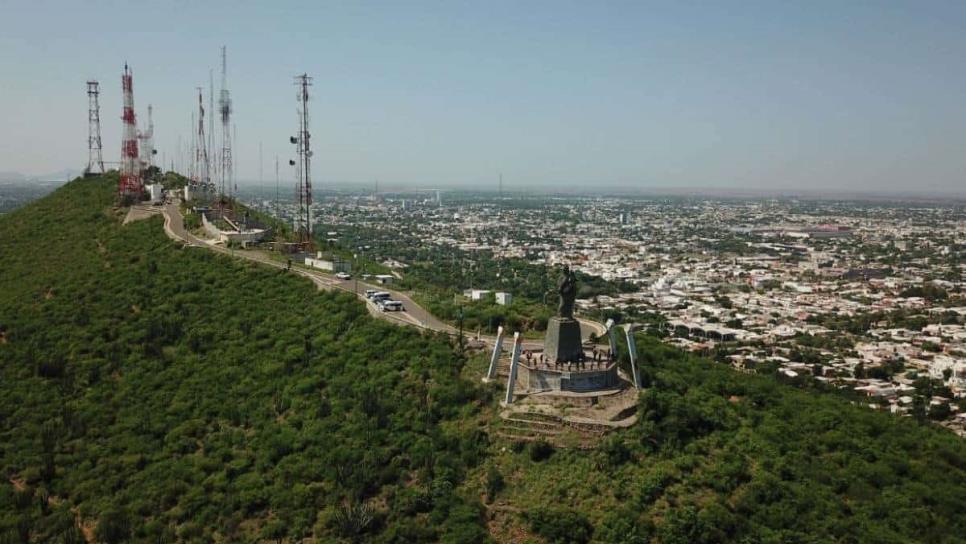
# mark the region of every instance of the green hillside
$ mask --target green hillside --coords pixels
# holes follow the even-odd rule
[[[480,390],[457,378],[461,367],[449,343],[371,319],[351,296],[317,293],[309,282],[271,269],[242,264],[197,248],[181,249],[164,236],[159,217],[122,227],[111,210],[113,179],[76,180],[49,197],[0,219],[0,326],[4,332],[0,350],[0,457],[4,475],[26,489],[18,492],[6,482],[0,488],[0,534],[28,533],[32,542],[69,531],[75,517],[98,526],[103,541],[120,542],[129,533],[135,541],[255,541],[261,536],[350,536],[358,532],[385,535],[423,534],[455,541],[473,541],[483,534],[479,505],[453,492],[465,473],[486,452],[486,436],[471,425],[442,425],[458,418],[470,420],[480,404]],[[414,508],[435,519],[431,528],[416,522]],[[415,491],[433,489],[431,499]]]
[[[124,226],[111,207],[115,177],[74,180],[47,197],[0,219],[0,542],[299,542],[306,537],[321,542],[658,542],[664,544],[712,542],[963,542],[966,534],[966,444],[942,429],[853,406],[837,396],[801,390],[690,357],[645,336],[639,339],[649,390],[640,397],[640,423],[587,451],[508,443],[487,434],[487,423],[496,417],[496,388],[483,388],[449,340],[374,320],[351,295],[318,293],[308,281],[281,271],[235,261],[200,248],[183,248],[164,237],[160,216]]]

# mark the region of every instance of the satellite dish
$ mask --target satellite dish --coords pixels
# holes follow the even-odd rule
[[[307,151],[306,154],[307,157],[311,157],[313,156],[313,152],[311,151]]]
[[[291,138],[290,136],[290,143],[295,144],[297,143],[297,141],[296,137],[292,136]]]
[[[295,165],[295,161],[290,159],[289,162],[290,165],[293,166]]]

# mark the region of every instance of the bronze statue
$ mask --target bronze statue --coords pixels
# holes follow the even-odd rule
[[[573,318],[574,305],[577,293],[576,278],[575,274],[568,266],[564,266],[563,273],[558,285],[558,290],[560,298],[558,312],[560,317],[571,319]]]

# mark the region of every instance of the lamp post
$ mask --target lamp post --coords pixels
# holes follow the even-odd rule
[[[358,277],[361,268],[358,253],[354,253],[353,255],[355,263],[355,266],[352,272],[354,281],[354,294],[358,294]]]

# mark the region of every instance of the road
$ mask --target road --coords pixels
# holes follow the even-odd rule
[[[330,275],[293,265],[290,271],[310,279],[319,289],[330,290],[337,289],[354,293],[362,299],[373,316],[399,324],[412,326],[453,335],[459,334],[457,329],[441,320],[413,301],[407,294],[386,287],[352,279],[348,280],[341,280]],[[247,250],[233,251],[221,245],[215,244],[197,237],[185,228],[178,200],[164,205],[162,209],[165,233],[172,239],[193,247],[198,247],[282,269],[287,268],[287,263],[283,263],[271,258],[269,254],[256,250]],[[406,310],[402,312],[383,312],[364,296],[367,289],[390,292],[393,299],[401,301]],[[589,320],[578,318],[584,340],[592,333],[599,337],[607,331],[602,324]],[[540,350],[543,346],[542,341],[527,340],[523,342],[523,349]],[[489,345],[495,344],[495,337],[485,335],[478,338]],[[511,342],[505,341],[504,346],[508,347]],[[469,334],[465,335],[470,338],[476,338]]]

